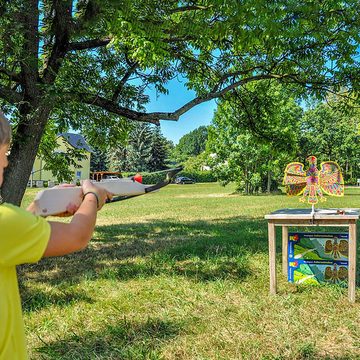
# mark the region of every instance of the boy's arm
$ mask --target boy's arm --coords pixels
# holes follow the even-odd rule
[[[103,189],[96,186],[89,181],[85,181],[83,185],[83,192],[85,195],[82,203],[75,213],[70,223],[65,223],[50,221],[51,230],[50,237],[47,247],[42,257],[60,256],[68,254],[82,249],[86,247],[92,236],[96,221],[97,211],[100,210],[105,203],[107,199],[111,199],[112,194]]]
[[[97,200],[94,194],[89,193],[84,199],[78,210],[74,215],[70,223],[63,223],[50,221],[51,231],[49,242],[45,251],[43,257],[59,256],[68,254],[85,248],[90,240],[96,223],[97,207]]]

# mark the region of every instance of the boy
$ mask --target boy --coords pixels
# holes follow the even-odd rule
[[[74,215],[70,223],[64,223],[49,221],[33,215],[31,211],[33,204],[28,207],[28,211],[6,203],[0,205],[0,282],[1,286],[0,295],[0,360],[9,360],[28,359],[27,355],[21,306],[16,273],[16,265],[39,261],[42,257],[59,256],[71,253],[85,248],[91,238],[95,225],[97,212],[104,204],[106,200],[111,198],[111,194],[102,189],[97,187],[89,181],[85,181],[82,188],[84,195],[83,201],[78,210],[69,205],[67,215]],[[3,181],[3,173],[8,164],[7,156],[11,139],[11,128],[6,118],[0,110],[0,188]]]

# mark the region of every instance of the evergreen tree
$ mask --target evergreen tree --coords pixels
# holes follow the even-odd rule
[[[109,163],[112,169],[118,171],[134,172],[147,171],[152,172],[162,170],[167,168],[166,163],[172,144],[172,143],[163,136],[159,127],[150,125],[146,123],[135,123],[131,131],[125,144],[120,144],[115,148],[112,149],[108,154]]]
[[[152,132],[151,147],[151,151],[150,149],[151,155],[150,160],[148,164],[148,171],[157,171],[161,170],[166,169],[166,161],[168,154],[168,142],[161,132],[160,127],[155,127]]]
[[[90,160],[90,169],[92,172],[101,171],[106,171],[108,170],[107,157],[106,152],[98,148],[94,148]]]
[[[126,155],[128,161],[129,171],[134,171],[139,172],[148,170],[148,165],[150,161],[151,157],[151,150],[152,132],[149,123],[136,123],[131,133]]]
[[[127,154],[128,153],[127,146],[123,144],[119,144],[119,145],[110,149],[107,154],[107,162],[109,165],[109,170],[114,171],[122,172],[125,171],[130,171],[130,166]]]

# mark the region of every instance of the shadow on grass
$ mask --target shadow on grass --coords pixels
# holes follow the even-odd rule
[[[144,223],[116,224],[99,226],[89,247],[81,252],[63,257],[43,259],[39,264],[21,266],[19,271],[22,297],[26,308],[30,311],[53,302],[53,297],[46,294],[40,294],[38,299],[35,291],[30,290],[31,285],[27,286],[27,279],[31,282],[47,283],[56,286],[63,285],[68,286],[84,280],[111,279],[118,281],[163,275],[174,276],[182,276],[193,281],[215,281],[221,279],[230,279],[241,282],[255,271],[249,266],[250,258],[255,254],[268,254],[267,233],[267,222],[262,219],[250,219],[234,217],[209,221],[178,222],[173,220],[155,220]],[[83,297],[83,294],[76,294],[72,297],[60,295],[59,302],[63,305],[77,301],[92,301]],[[277,235],[277,242],[278,264],[280,264],[281,250],[281,232],[278,228]],[[360,281],[360,267],[358,267],[357,281]]]
[[[166,321],[158,319],[148,319],[143,322],[137,321],[130,321],[125,318],[117,320],[116,325],[110,325],[98,331],[90,332],[73,333],[63,339],[47,343],[43,346],[35,350],[40,354],[45,355],[47,359],[152,359],[159,359],[160,355],[159,351],[166,342],[176,337],[182,330],[183,324],[170,321]]]
[[[66,306],[80,301],[89,303],[93,302],[91,298],[83,291],[76,289],[66,290],[62,291],[58,289],[51,289],[50,291],[46,291],[30,287],[28,287],[20,281],[20,291],[22,295],[22,308],[24,312],[30,312],[35,311],[55,305],[58,306]]]
[[[69,284],[76,283],[82,279],[90,279],[114,277],[118,279],[126,279],[164,274],[180,275],[199,281],[209,281],[232,277],[240,280],[249,275],[248,261],[251,254],[258,253],[267,253],[267,244],[266,223],[260,220],[236,218],[222,220],[185,222],[180,223],[172,220],[155,220],[150,222],[137,224],[119,224],[99,226],[90,246],[82,252],[62,257],[44,259],[37,264],[21,266],[19,270],[20,280],[30,279],[37,282],[55,284],[65,283]]]

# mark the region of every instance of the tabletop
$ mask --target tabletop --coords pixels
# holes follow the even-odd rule
[[[309,220],[307,219],[320,220],[342,219],[345,220],[355,220],[359,219],[360,215],[360,209],[341,208],[343,209],[336,208],[338,209],[316,209],[313,213],[311,208],[303,208],[299,209],[291,208],[286,208],[277,210],[269,214],[265,215],[265,219],[270,219],[268,220],[277,219],[302,219]]]

